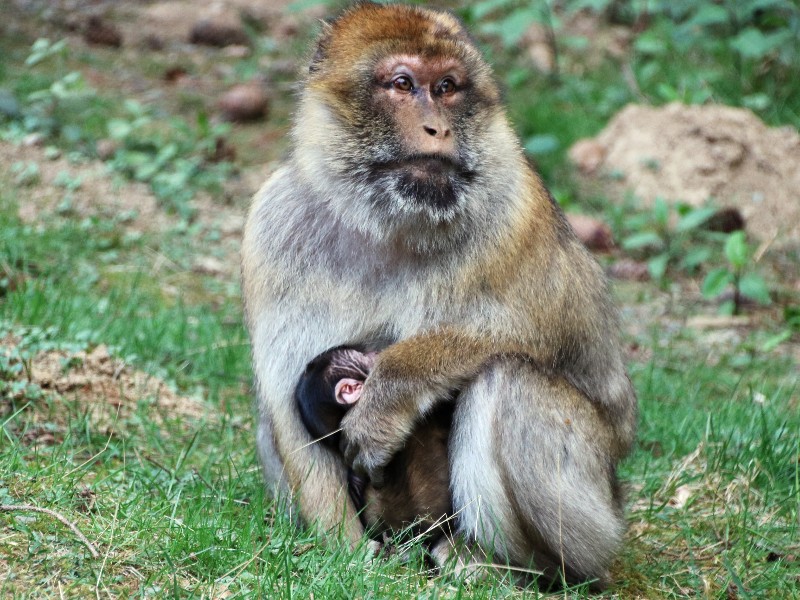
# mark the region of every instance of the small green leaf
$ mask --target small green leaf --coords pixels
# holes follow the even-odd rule
[[[763,93],[754,93],[756,94],[747,95],[742,98],[742,102],[745,107],[755,111],[765,110],[771,106],[773,100],[771,96]]]
[[[159,166],[163,166],[178,155],[178,148],[176,143],[172,143],[167,145],[161,149],[156,157],[155,161]]]
[[[711,251],[708,247],[700,246],[702,247],[693,248],[686,253],[681,262],[682,266],[687,269],[690,270],[701,265],[709,260],[711,256]]]
[[[767,35],[755,27],[750,27],[740,32],[730,43],[730,46],[745,58],[758,59],[764,57],[781,46],[787,40],[783,32],[776,34]],[[791,34],[791,30],[786,32]]]
[[[515,0],[482,0],[484,1],[473,4],[469,9],[471,17],[475,20],[479,20],[500,9],[505,8],[515,3]]]
[[[293,13],[302,12],[309,9],[326,4],[327,4],[327,0],[296,0],[287,5],[287,12]]]
[[[532,74],[530,68],[514,68],[509,70],[506,76],[506,83],[509,88],[514,89],[518,88],[530,80]]]
[[[771,300],[768,287],[764,279],[759,275],[755,273],[747,273],[741,277],[739,284],[739,288],[742,294],[747,297],[766,305],[770,304]]]
[[[653,213],[655,222],[662,228],[666,228],[669,218],[669,204],[662,197],[657,197],[654,202]]]
[[[556,136],[549,134],[531,136],[525,143],[525,148],[530,154],[539,155],[550,153],[555,151],[560,147],[560,142]]]
[[[649,260],[647,264],[649,273],[653,279],[658,281],[662,280],[666,272],[670,258],[668,253],[664,253],[659,255],[658,255]]]
[[[745,239],[745,233],[742,231],[736,231],[729,235],[725,245],[725,254],[730,264],[738,270],[741,270],[747,264],[749,257],[749,249]]]
[[[676,227],[676,232],[686,232],[695,229],[704,223],[716,213],[716,209],[708,207],[693,209],[680,219]]]
[[[671,101],[680,100],[682,97],[680,93],[672,86],[665,82],[661,82],[656,85],[656,92],[660,98],[666,101]]]
[[[705,278],[702,285],[701,290],[702,295],[706,298],[714,298],[720,295],[732,283],[734,278],[731,272],[724,268],[718,268],[708,273]]]
[[[31,48],[31,53],[27,58],[25,62],[26,66],[33,66],[53,55],[63,52],[66,47],[66,40],[63,39],[51,45],[49,40],[45,38],[40,38],[35,41]]]
[[[587,37],[579,35],[572,35],[570,36],[561,36],[559,41],[565,47],[575,51],[588,50],[590,42]]]
[[[643,232],[627,237],[622,243],[622,247],[627,250],[634,250],[646,247],[654,247],[658,248],[663,247],[664,243],[661,237],[654,232]]]
[[[120,119],[110,119],[107,124],[107,130],[109,135],[112,139],[121,140],[127,137],[132,132],[133,128],[128,121]]]
[[[792,330],[786,329],[775,335],[767,339],[763,344],[761,348],[761,352],[769,352],[784,342],[789,340],[792,336]]]
[[[514,11],[497,24],[499,28],[498,33],[505,46],[509,48],[515,46],[521,39],[532,24],[541,21],[538,12],[531,8],[521,8]]]
[[[727,300],[720,305],[718,310],[719,314],[726,315],[733,315],[735,312],[735,304],[733,300]]]
[[[136,170],[134,176],[136,180],[143,181],[148,181],[154,177],[156,173],[158,173],[160,166],[156,162],[151,160],[139,166]]]
[[[723,7],[710,3],[701,3],[700,7],[689,23],[695,25],[713,25],[727,23],[730,17],[727,11]]]
[[[123,105],[126,111],[135,117],[141,117],[146,116],[146,110],[145,106],[136,100],[128,98],[124,101]]]
[[[647,31],[638,37],[635,42],[634,45],[635,50],[643,54],[656,55],[663,54],[667,49],[667,47],[660,35],[649,31]]]

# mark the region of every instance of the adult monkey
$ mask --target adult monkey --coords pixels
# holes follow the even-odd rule
[[[507,121],[491,71],[459,22],[451,14],[413,7],[359,3],[323,30],[301,95],[290,158],[257,193],[248,218],[243,243],[243,294],[251,341],[259,407],[258,446],[268,484],[295,494],[302,518],[329,530],[338,526],[351,541],[363,533],[345,490],[346,466],[334,453],[313,441],[301,422],[291,393],[307,362],[330,346],[368,344],[383,351],[362,390],[361,400],[343,419],[345,457],[379,486],[383,470],[422,414],[458,389],[450,447],[452,496],[460,533],[502,562],[566,575],[567,581],[604,580],[625,529],[615,467],[633,443],[637,413],[635,395],[623,366],[616,316],[602,272],[571,231],[562,214],[527,161]]]

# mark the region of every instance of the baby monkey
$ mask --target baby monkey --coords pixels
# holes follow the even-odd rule
[[[348,474],[348,489],[365,527],[379,539],[384,532],[407,530],[417,533],[432,532],[428,541],[432,544],[450,529],[448,516],[452,515],[452,504],[449,487],[448,439],[452,421],[453,403],[440,402],[424,421],[418,425],[402,450],[392,459],[385,471],[384,485],[378,488],[350,470]],[[339,453],[340,424],[343,417],[359,400],[363,385],[377,358],[377,353],[355,346],[340,346],[328,350],[314,358],[307,366],[295,390],[295,397],[303,423],[311,435],[330,448]]]

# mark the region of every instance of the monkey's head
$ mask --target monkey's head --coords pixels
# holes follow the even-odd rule
[[[374,364],[376,353],[368,352],[359,347],[339,346],[326,351],[314,358],[306,367],[295,390],[295,397],[302,421],[311,435],[332,448],[338,448],[339,438],[338,430],[342,419],[347,412],[360,398],[362,386]]]
[[[508,130],[493,74],[460,22],[451,14],[416,7],[359,3],[323,29],[310,68],[295,129],[297,161],[329,205],[346,222],[383,237],[402,236],[411,246],[423,249],[463,237],[465,222],[485,219],[473,205],[491,194],[485,188],[498,154],[513,154],[519,146]]]

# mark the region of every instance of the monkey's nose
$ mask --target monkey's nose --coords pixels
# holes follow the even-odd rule
[[[427,134],[435,138],[447,138],[450,134],[450,129],[443,127],[438,128],[425,125],[424,124],[423,128]]]

